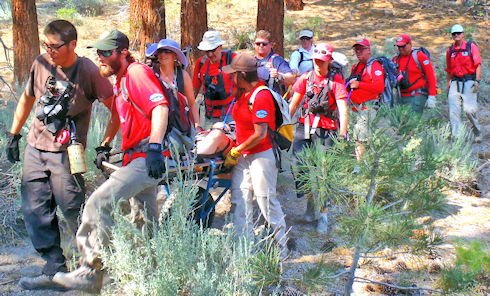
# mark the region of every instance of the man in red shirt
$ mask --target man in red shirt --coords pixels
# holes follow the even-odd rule
[[[198,49],[205,52],[205,56],[201,57],[196,62],[193,77],[193,85],[196,98],[201,88],[203,89],[205,116],[205,127],[209,128],[215,123],[223,120],[226,113],[234,97],[233,93],[234,87],[233,82],[230,75],[222,72],[222,67],[228,65],[236,54],[229,51],[223,51],[222,46],[226,42],[221,39],[218,31],[208,31],[204,33],[203,38],[198,47]],[[227,122],[232,121],[231,114],[227,118]]]
[[[298,125],[296,126],[293,143],[293,155],[296,155],[306,147],[310,147],[314,140],[320,141],[323,145],[333,145],[332,137],[337,135],[341,138],[345,138],[347,131],[347,104],[346,99],[348,95],[344,86],[344,82],[340,74],[329,71],[329,65],[332,59],[333,47],[327,43],[321,42],[314,48],[312,57],[314,66],[314,70],[301,75],[293,86],[294,94],[291,101],[290,108],[291,117],[295,114],[302,101],[301,112]],[[310,196],[307,201],[307,208],[305,218],[308,221],[318,220],[318,209],[315,209],[312,197]],[[322,233],[327,231],[326,225],[323,225],[320,219],[317,230]],[[301,182],[296,182],[296,189],[299,190],[302,186]]]
[[[353,46],[354,51],[359,61],[360,62],[352,66],[348,87],[352,90],[350,98],[350,102],[352,106],[352,110],[357,113],[357,120],[354,126],[354,138],[356,142],[356,157],[359,162],[364,152],[364,147],[362,143],[367,141],[369,137],[371,124],[376,115],[377,110],[379,106],[378,101],[380,95],[384,89],[384,71],[380,62],[371,60],[371,47],[368,38],[359,38]],[[356,167],[357,172],[359,167]]]
[[[402,34],[397,38],[396,45],[400,54],[391,59],[398,64],[399,70],[403,76],[400,82],[401,96],[400,104],[410,104],[413,111],[421,115],[425,106],[429,108],[435,106],[437,91],[436,78],[433,66],[428,56],[420,50],[412,50],[412,42],[411,37],[407,34]]]
[[[475,142],[481,142],[481,131],[477,116],[477,96],[482,72],[481,67],[481,58],[478,47],[473,43],[468,43],[465,39],[464,29],[461,25],[457,24],[451,28],[451,32],[454,43],[446,52],[446,64],[448,96],[451,127],[453,136],[457,135],[462,123],[461,113],[462,109],[472,124],[472,128],[475,135]]]
[[[90,47],[96,48],[99,59],[100,72],[105,78],[115,74],[116,80],[114,88],[116,99],[116,105],[121,124],[122,142],[121,146],[125,153],[123,167],[113,173],[87,200],[82,215],[81,224],[76,236],[76,240],[81,256],[81,267],[69,273],[57,272],[52,281],[67,289],[81,290],[97,294],[101,290],[103,275],[103,266],[101,258],[101,249],[108,244],[111,232],[113,205],[122,199],[126,200],[133,197],[137,204],[145,208],[149,222],[158,219],[158,213],[156,199],[156,187],[164,175],[165,169],[165,161],[162,152],[162,141],[166,132],[168,117],[168,103],[156,77],[148,66],[136,62],[128,51],[129,41],[126,35],[117,30],[102,34],[100,39]]]
[[[244,54],[238,54],[230,65],[223,68],[223,72],[231,74],[238,89],[237,99],[232,113],[236,123],[236,138],[237,146],[232,148],[225,161],[226,166],[235,160],[236,164],[233,169],[232,186],[232,203],[236,206],[234,214],[234,224],[237,232],[253,236],[253,195],[255,195],[257,203],[265,219],[271,226],[274,231],[274,236],[281,249],[282,259],[288,254],[287,244],[286,225],[280,203],[276,195],[277,176],[278,172],[268,130],[275,130],[275,103],[271,93],[257,76],[257,62],[254,57]],[[253,94],[255,96],[253,104],[249,104]]]

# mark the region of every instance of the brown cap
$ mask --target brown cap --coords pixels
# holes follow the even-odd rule
[[[256,58],[252,56],[247,54],[237,54],[233,59],[230,65],[224,66],[222,69],[223,72],[228,74],[233,73],[238,71],[245,72],[252,72],[257,70],[257,63]]]

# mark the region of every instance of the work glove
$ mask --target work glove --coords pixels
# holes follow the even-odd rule
[[[19,143],[19,141],[22,136],[19,134],[12,134],[8,131],[6,134],[7,139],[7,143],[6,148],[7,158],[11,163],[15,163],[15,162],[20,160]]]
[[[235,166],[238,162],[238,160],[242,154],[241,152],[237,151],[235,147],[233,147],[228,153],[226,156],[224,163],[224,166],[227,167],[231,167]]]
[[[436,102],[436,96],[428,96],[428,98],[425,104],[425,107],[429,109],[435,108]]]
[[[102,162],[104,161],[108,162],[110,157],[110,152],[112,148],[110,146],[106,145],[104,146],[100,146],[95,148],[96,153],[97,153],[96,157],[94,161],[95,164],[98,169],[103,170],[103,167]]]
[[[149,143],[146,153],[146,165],[148,176],[149,176],[155,179],[159,179],[162,178],[165,171],[165,162],[164,157],[162,154],[162,148],[160,143]]]
[[[477,93],[479,91],[480,85],[479,81],[474,81],[474,84],[472,85],[473,93]]]

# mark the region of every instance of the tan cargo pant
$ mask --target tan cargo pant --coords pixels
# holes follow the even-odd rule
[[[477,113],[478,106],[477,105],[477,93],[473,93],[473,86],[475,82],[472,79],[465,82],[451,81],[448,95],[449,107],[449,111],[452,135],[456,136],[463,123],[462,116],[462,110],[469,120],[475,136],[480,136],[481,130],[478,120]]]
[[[155,179],[148,176],[144,156],[133,160],[126,166],[121,168],[110,175],[109,179],[102,184],[87,200],[83,211],[81,223],[76,235],[76,241],[82,257],[81,260],[82,265],[88,265],[94,268],[101,269],[101,249],[108,245],[113,221],[112,215],[115,203],[132,198],[131,205],[132,216],[135,216],[133,212],[135,207],[145,210],[148,221],[157,221],[158,217],[158,209],[156,201],[156,187],[161,179]],[[134,221],[140,227],[145,223],[138,221]]]
[[[275,239],[281,247],[285,247],[287,240],[286,231],[286,225],[282,209],[276,194],[276,189],[278,169],[275,164],[275,160],[272,149],[258,153],[245,155],[240,158],[237,165],[233,168],[231,202],[235,205],[234,220],[235,233],[253,236],[253,196],[255,195],[257,203],[264,218],[269,223],[273,230]]]

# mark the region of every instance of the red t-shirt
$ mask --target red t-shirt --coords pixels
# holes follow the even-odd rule
[[[268,123],[268,125],[273,131],[275,128],[275,106],[272,95],[268,90],[260,90],[256,96],[251,110],[250,111],[249,101],[252,94],[257,87],[265,85],[261,80],[247,96],[243,95],[238,99],[237,99],[232,112],[233,117],[236,123],[236,141],[238,146],[255,133],[254,124],[263,123]],[[270,141],[268,132],[267,136],[258,144],[251,149],[242,151],[243,154],[253,154],[268,150],[272,147]]]
[[[377,61],[375,61],[371,64],[370,71],[368,71],[368,68],[365,63],[360,63],[353,65],[351,71],[351,75],[356,75],[361,73],[361,81],[359,81],[359,86],[357,89],[353,89],[350,99],[354,104],[360,104],[370,100],[374,100],[379,98],[379,95],[383,92],[384,88],[384,71],[381,64]]]
[[[391,60],[399,65],[399,71],[401,72],[407,69],[409,82],[411,84],[417,80],[417,82],[409,88],[401,90],[402,97],[413,96],[412,91],[416,90],[423,87],[428,88],[429,95],[434,96],[437,94],[437,89],[435,72],[432,64],[430,60],[422,51],[417,51],[417,58],[423,70],[423,74],[420,70],[416,62],[412,57],[412,53],[406,56],[399,55],[395,57]],[[407,65],[408,58],[410,60]],[[413,94],[419,94],[418,92]]]
[[[449,73],[453,76],[461,77],[468,74],[472,74],[476,73],[476,69],[481,63],[481,58],[479,50],[477,46],[473,42],[471,45],[471,54],[473,58],[473,62],[470,56],[466,49],[467,47],[467,42],[463,40],[461,46],[457,47],[454,43],[453,48],[453,52],[450,57],[450,51],[448,47],[446,54],[446,62],[447,68],[444,70]]]
[[[315,71],[311,71],[303,74],[300,76],[293,86],[293,90],[298,93],[303,97],[305,96],[309,76],[312,72],[313,85],[312,90],[314,94],[318,94],[322,90],[325,85],[327,81],[326,76],[319,76]],[[346,90],[344,86],[344,82],[342,78],[339,74],[336,74],[333,79],[331,87],[333,87],[329,93],[329,99],[330,109],[334,111],[337,107],[336,100],[345,100],[348,95]],[[326,129],[334,130],[337,129],[337,123],[330,118],[325,117],[324,115],[320,115],[320,120],[318,126],[319,127]],[[312,123],[315,116],[315,114],[309,114],[310,123]],[[306,109],[308,107],[308,103],[305,98],[303,107]],[[299,118],[299,123],[304,123],[304,118]]]
[[[142,140],[150,136],[151,132],[151,121],[135,107],[130,103],[132,102],[142,110],[151,119],[152,109],[159,105],[168,105],[168,102],[164,95],[159,82],[157,78],[149,67],[140,63],[132,63],[128,68],[124,77],[116,81],[115,90],[114,94],[117,94],[117,110],[120,118],[122,137],[122,142],[121,146],[122,150],[133,148]],[[123,79],[125,84],[129,101],[123,97],[123,92],[121,86]]]
[[[224,86],[227,93],[232,93],[234,88],[233,81],[231,75],[225,73],[220,70],[220,63],[212,63],[208,57],[200,69],[201,60],[205,57],[203,56],[196,61],[193,76],[193,85],[194,89],[199,89],[204,83],[204,77],[209,68],[208,75],[212,76],[216,76],[222,73],[223,77]],[[213,102],[214,105],[228,105],[234,99],[231,95],[225,100],[217,102]],[[214,109],[212,117],[218,117],[222,116],[222,109]],[[222,67],[226,66],[226,52],[222,50]],[[236,53],[232,53],[232,58],[236,57]],[[206,84],[203,87],[203,92],[205,92]]]

